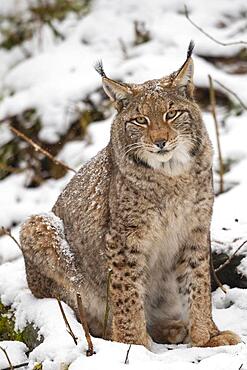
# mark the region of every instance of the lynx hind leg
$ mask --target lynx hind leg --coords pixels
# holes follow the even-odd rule
[[[32,216],[22,225],[20,236],[21,247],[23,252],[26,268],[27,279],[29,287],[35,296],[40,297],[59,297],[64,289],[71,292],[71,279],[73,279],[74,266],[73,265],[73,256],[65,239],[63,231],[63,225],[61,220],[52,213]]]

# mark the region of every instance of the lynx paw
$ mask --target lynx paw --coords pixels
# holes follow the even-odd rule
[[[174,344],[183,343],[188,334],[188,330],[184,322],[180,320],[177,320],[172,323],[167,330],[167,334],[166,337],[168,342],[172,344]]]
[[[231,331],[222,331],[217,335],[211,338],[204,346],[205,347],[214,347],[228,345],[235,345],[241,342],[241,340],[239,336],[233,332]]]
[[[169,322],[169,324],[156,325],[151,328],[150,327],[152,337],[155,342],[165,344],[170,343],[172,344],[185,343],[186,339],[188,336],[188,331],[187,326],[184,321],[180,320],[174,320]]]

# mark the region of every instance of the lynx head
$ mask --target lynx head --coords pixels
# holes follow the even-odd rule
[[[105,74],[101,63],[97,64],[96,69],[102,76],[104,90],[114,104],[118,112],[112,126],[111,140],[118,163],[123,165],[129,160],[139,165],[165,171],[170,175],[179,175],[188,169],[192,161],[203,148],[203,138],[208,139],[202,122],[199,108],[193,99],[193,61],[191,57],[194,45],[191,41],[189,46],[186,60],[179,70],[164,78],[146,81],[142,84],[131,84],[121,83],[108,78]]]

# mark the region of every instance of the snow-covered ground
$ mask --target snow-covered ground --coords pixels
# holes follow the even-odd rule
[[[165,1],[161,0],[127,0],[123,1],[109,0],[94,0],[89,14],[80,20],[71,15],[56,25],[66,37],[65,41],[55,40],[51,30],[45,26],[40,30],[41,45],[35,37],[24,46],[32,52],[32,57],[26,60],[18,47],[10,51],[0,50],[0,85],[5,97],[0,103],[0,120],[7,116],[20,113],[29,108],[35,108],[40,116],[43,124],[39,137],[52,143],[57,141],[60,135],[66,131],[72,119],[67,112],[87,94],[92,93],[100,86],[101,80],[92,67],[97,58],[103,58],[106,72],[110,77],[131,82],[140,82],[165,75],[177,69],[183,63],[190,38],[195,40],[196,46],[194,59],[195,63],[195,82],[197,86],[208,86],[208,73],[236,92],[247,105],[247,75],[230,74],[208,62],[198,55],[229,56],[238,52],[243,45],[224,47],[216,44],[194,28],[184,16],[184,0]],[[23,261],[21,253],[11,239],[5,236],[0,238],[0,298],[5,305],[12,305],[16,313],[16,326],[21,329],[28,322],[34,322],[44,337],[44,342],[31,352],[29,370],[37,362],[42,362],[45,370],[61,369],[68,364],[70,370],[107,368],[116,370],[124,368],[143,369],[153,367],[157,369],[174,369],[247,370],[247,347],[243,342],[237,346],[208,349],[188,348],[184,345],[176,346],[153,345],[153,353],[139,346],[131,346],[128,365],[123,364],[129,346],[93,338],[96,354],[89,358],[85,356],[86,345],[82,330],[71,309],[64,305],[67,316],[80,342],[75,346],[65,327],[56,301],[51,299],[39,300],[33,297],[27,287]],[[226,183],[233,186],[229,191],[217,197],[215,204],[212,227],[213,247],[219,251],[233,252],[247,237],[246,193],[247,189],[247,111],[238,116],[231,115],[221,129],[221,140],[223,157],[235,162],[225,177]],[[13,174],[0,182],[0,226],[10,227],[13,223],[18,225],[30,214],[48,211],[71,176],[71,173],[59,180],[49,180],[36,188],[25,188],[28,173]],[[221,41],[247,40],[246,0],[188,0],[186,3],[192,18],[202,27]],[[234,330],[247,342],[247,291],[235,288],[228,290],[226,296],[220,289],[213,293],[214,317],[220,328]],[[111,119],[89,125],[89,133],[92,145],[82,141],[67,143],[58,158],[77,169],[108,142]],[[6,349],[14,365],[28,360],[24,352],[28,349],[20,342],[1,342],[0,345]],[[133,24],[135,20],[144,21],[152,39],[144,44],[134,47],[134,29]],[[0,14],[24,10],[28,0],[9,0],[0,4]],[[216,140],[213,121],[210,113],[204,113],[204,118],[216,152]],[[0,128],[0,145],[12,137],[7,126],[2,124]],[[247,274],[247,256],[239,267],[239,271]],[[0,369],[8,366],[5,356],[0,352]],[[19,226],[12,228],[12,234],[18,238]],[[242,252],[247,254],[247,243]],[[120,45],[125,44],[126,54]],[[225,115],[221,108],[219,116]],[[221,23],[228,27],[217,27]]]

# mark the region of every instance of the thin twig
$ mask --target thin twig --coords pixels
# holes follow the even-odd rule
[[[19,243],[16,239],[12,234],[10,230],[5,228],[6,227],[1,226],[3,227],[0,227],[0,236],[2,236],[6,235],[10,237],[17,245],[21,250],[21,247]]]
[[[51,29],[56,37],[60,38],[63,42],[65,39],[64,35],[55,27],[51,20],[46,20],[45,22]]]
[[[243,41],[229,42],[222,42],[218,40],[205,31],[193,21],[189,15],[188,9],[186,5],[184,5],[185,12],[185,16],[192,25],[202,33],[210,39],[216,43],[222,46],[240,45],[247,45],[247,41]]]
[[[17,365],[12,366],[12,368],[10,367],[4,368],[0,370],[7,370],[16,369],[26,366],[30,365],[29,364],[28,362],[24,362],[26,363],[22,363]]]
[[[214,269],[213,261],[212,257],[212,253],[211,255],[211,259],[210,257],[211,265],[211,269],[213,276],[215,280],[215,281],[222,291],[226,294],[227,292],[226,288],[223,285],[218,277],[216,273],[217,270]]]
[[[131,344],[130,344],[126,354],[126,356],[124,364],[128,364],[129,362],[129,353],[131,348]]]
[[[67,165],[63,162],[57,159],[39,145],[32,140],[32,139],[28,137],[17,129],[12,126],[9,126],[11,131],[17,135],[19,137],[31,145],[35,150],[40,152],[51,160],[57,165],[61,166],[67,170],[68,172],[68,170],[73,172],[76,173],[76,171]]]
[[[103,332],[103,338],[106,339],[106,333],[108,320],[109,314],[109,301],[110,283],[112,271],[112,269],[110,269],[108,270],[107,283],[107,288],[106,303],[104,319]]]
[[[219,163],[220,186],[220,193],[224,193],[224,178],[223,180],[224,172],[224,165],[221,151],[220,138],[219,130],[219,126],[216,114],[216,103],[215,92],[213,84],[212,78],[209,74],[208,79],[209,77],[209,91],[211,107],[211,110],[214,121],[216,134],[217,142],[218,155]]]
[[[236,250],[227,260],[216,269],[215,268],[215,272],[221,271],[225,266],[229,264],[234,257],[238,252],[247,242],[247,240],[245,240]]]
[[[76,296],[77,298],[77,303],[80,319],[85,335],[88,345],[88,350],[87,348],[86,354],[87,356],[91,356],[94,354],[95,354],[92,341],[91,338],[87,322],[86,320],[84,308],[82,302],[81,296],[78,292]]]
[[[7,352],[4,348],[0,346],[0,348],[4,353],[9,364],[9,366],[10,370],[13,370],[14,368],[11,362]]]
[[[71,336],[75,344],[77,345],[77,339],[73,332],[69,323],[65,314],[61,301],[58,298],[57,301],[64,321],[68,332]]]
[[[234,96],[239,102],[244,109],[247,110],[247,105],[245,105],[245,104],[239,97],[236,93],[224,85],[219,81],[215,79],[212,80],[215,82],[223,88],[228,92]]]
[[[118,38],[120,39],[118,40],[120,45],[121,50],[123,54],[123,57],[126,59],[128,59],[128,51],[125,43],[122,38]]]

